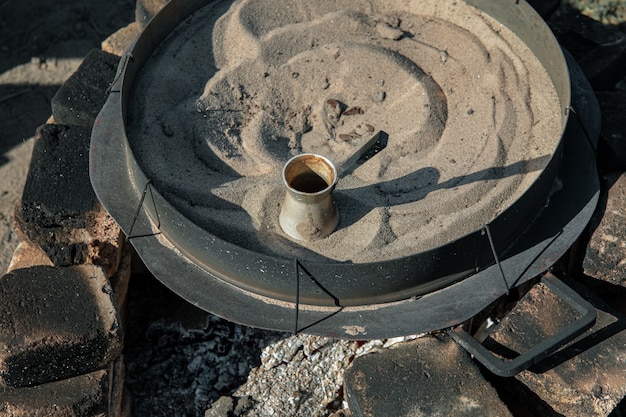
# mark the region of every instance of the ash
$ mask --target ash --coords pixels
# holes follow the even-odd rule
[[[252,417],[278,416],[327,417],[339,417],[350,414],[343,399],[343,388],[344,372],[355,358],[379,349],[388,348],[398,343],[420,337],[416,335],[383,340],[361,341],[337,340],[324,337],[299,334],[277,341],[264,348],[261,357],[261,364],[251,371],[247,382],[236,390],[233,396],[244,400],[243,404],[251,404],[249,409],[241,408],[238,414],[236,406],[230,415]],[[230,414],[213,413],[216,407],[221,405],[222,399],[207,410],[206,417],[225,417]]]
[[[134,417],[263,417],[267,416],[338,417],[349,414],[343,398],[343,375],[349,364],[358,356],[418,337],[412,336],[381,340],[363,341],[338,340],[319,336],[285,333],[251,328],[224,320],[196,308],[164,287],[140,265],[134,265],[135,269],[131,280],[126,317],[126,339],[125,343],[126,385],[131,397]]]
[[[125,382],[132,401],[132,416],[137,417],[189,417],[202,416],[211,403],[224,395],[228,395],[245,382],[250,371],[261,363],[261,350],[272,342],[286,338],[288,334],[255,329],[231,323],[194,307],[162,285],[150,274],[140,262],[136,260],[130,283],[125,321],[125,357],[126,369]]]
[[[209,405],[221,396],[229,393],[245,382],[249,373],[260,361],[260,354],[262,347],[277,339],[278,334],[250,328],[227,322],[211,315],[207,315],[206,326],[198,329],[188,328],[180,323],[166,324],[163,320],[150,324],[145,333],[145,346],[127,361],[127,385],[133,393],[134,416],[201,416]]]

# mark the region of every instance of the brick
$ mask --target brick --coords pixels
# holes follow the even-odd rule
[[[52,112],[56,123],[70,125],[85,126],[89,128],[93,125],[97,116],[104,104],[108,96],[107,91],[115,76],[119,60],[118,56],[93,48],[86,56],[78,68],[58,90],[51,102]]]
[[[602,177],[604,184],[603,189],[609,189],[603,197],[604,204],[600,204],[590,223],[592,231],[583,262],[583,271],[586,275],[615,285],[626,286],[626,174],[614,174]]]
[[[136,3],[135,17],[137,22],[141,25],[142,28],[146,26],[153,16],[157,14],[169,0],[137,0]]]
[[[597,320],[593,327],[562,349],[512,379],[502,379],[500,384],[513,386],[519,382],[540,401],[527,401],[525,405],[530,415],[559,416],[608,416],[626,395],[626,335],[623,316],[615,311],[592,292],[573,280],[567,283],[597,308]],[[511,313],[506,315],[484,345],[490,346],[490,341],[495,341],[499,349],[491,347],[493,352],[508,352],[505,356],[526,351],[537,342],[550,336],[575,318],[571,307],[567,306],[544,286],[540,284],[535,286],[524,296]],[[549,408],[540,411],[538,407]]]
[[[607,26],[587,16],[571,12],[561,14],[550,21],[550,26],[559,41],[574,57],[595,90],[609,90],[624,77],[623,69],[626,65],[626,35],[614,26]]]
[[[126,391],[124,386],[125,372],[124,356],[120,355],[111,364],[109,368],[109,374],[108,383],[105,388],[107,388],[108,392],[103,393],[108,399],[108,410],[107,417],[130,417],[130,412],[128,399],[129,395]]]
[[[112,363],[108,369],[104,369],[62,380],[25,388],[4,388],[0,393],[0,415],[5,417],[129,417],[128,405],[120,395],[122,391],[120,383],[120,376],[123,381],[123,362],[120,358]]]
[[[19,243],[18,246],[14,252],[10,263],[7,272],[8,273],[12,272],[13,270],[26,268],[34,266],[54,266],[44,251],[37,245],[29,241],[25,240]]]
[[[96,198],[89,180],[89,162],[90,128],[55,124],[47,124],[38,128],[29,170],[24,188],[21,207],[23,221],[39,224],[44,227],[53,227],[57,226],[73,228],[85,227],[86,219],[80,214],[93,210]]]
[[[123,240],[121,230],[97,200],[89,179],[89,157],[90,129],[84,127],[47,124],[38,129],[30,166],[23,192],[21,203],[16,210],[15,216],[16,228],[23,238],[39,245],[56,266],[67,266],[90,263],[104,267],[108,276],[112,276],[118,267],[121,255],[121,244]]]
[[[122,258],[118,270],[110,279],[110,281],[117,307],[123,320],[124,320],[126,308],[126,303],[132,269],[132,251],[127,243],[122,253]]]
[[[552,15],[558,8],[560,4],[560,0],[529,0],[528,2],[535,10],[541,16],[545,19]]]
[[[429,336],[399,345],[395,348],[379,351],[356,358],[346,374],[346,391],[350,411],[354,417],[364,417],[392,415],[399,417],[447,415],[480,416],[511,416],[508,408],[502,403],[493,387],[484,379],[476,365],[472,362],[467,353],[449,338]]]
[[[138,36],[141,31],[141,26],[138,22],[134,22],[120,29],[116,32],[104,40],[101,44],[101,49],[105,52],[121,57],[125,52],[134,39]]]
[[[605,171],[626,171],[626,112],[617,110],[622,108],[626,102],[626,90],[620,90],[609,92],[597,92],[596,95],[600,106],[602,118],[601,133],[598,149],[600,160],[600,164]]]
[[[121,353],[123,338],[118,311],[113,299],[110,285],[101,268],[89,265],[63,268],[43,266],[15,270],[0,279],[0,385],[15,387],[32,386],[87,373],[105,367]]]

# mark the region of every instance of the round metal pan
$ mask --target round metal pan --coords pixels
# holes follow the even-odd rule
[[[142,66],[162,40],[189,15],[209,2],[172,0],[148,25],[123,57],[109,97],[94,126],[90,159],[92,184],[100,201],[122,228],[150,270],[167,286],[193,304],[230,320],[257,327],[363,339],[395,336],[444,328],[466,320],[513,287],[545,271],[564,253],[586,226],[597,201],[598,184],[592,144],[599,130],[597,105],[584,78],[571,59],[567,62],[558,44],[541,18],[524,2],[512,2],[468,1],[511,28],[531,48],[547,70],[558,92],[563,114],[563,134],[557,150],[540,176],[522,197],[485,227],[439,248],[390,261],[355,264],[336,262],[307,262],[264,255],[247,250],[211,235],[184,217],[158,193],[135,160],[126,135],[125,122],[131,87]],[[569,115],[571,106],[577,109],[576,118]]]

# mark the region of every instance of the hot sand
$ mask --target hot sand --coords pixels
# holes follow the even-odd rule
[[[546,165],[560,140],[563,113],[548,75],[529,49],[508,29],[476,9],[460,1],[320,1],[248,0],[207,6],[181,25],[150,59],[136,81],[128,117],[128,137],[137,160],[158,191],[182,213],[215,236],[260,253],[301,259],[369,262],[396,258],[434,248],[481,228],[522,194]],[[389,133],[388,147],[339,182],[335,194],[341,221],[335,233],[315,242],[296,242],[285,236],[277,222],[284,191],[281,179],[281,167],[290,157],[303,152],[321,153],[339,166],[379,129]]]

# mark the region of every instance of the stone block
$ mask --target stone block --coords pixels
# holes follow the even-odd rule
[[[603,177],[603,189],[605,193],[590,223],[592,231],[583,262],[583,271],[586,275],[615,285],[622,286],[626,285],[626,174],[614,174]]]
[[[626,34],[622,32],[616,27],[605,25],[587,16],[580,14],[565,13],[550,20],[550,26],[559,41],[576,59],[581,68],[595,90],[609,90],[624,77],[623,69],[626,65]]]
[[[112,276],[118,267],[121,255],[122,237],[121,230],[100,204],[95,195],[89,179],[89,157],[90,129],[85,127],[46,124],[38,129],[29,170],[23,192],[21,203],[16,209],[15,218],[16,228],[23,238],[39,245],[56,266],[68,266],[86,263],[91,263],[104,267],[108,276]]]
[[[0,279],[0,386],[21,387],[37,385],[94,371],[105,367],[122,352],[123,338],[118,311],[112,296],[112,289],[101,268],[89,265],[70,267],[52,267],[42,266],[15,270]]]
[[[109,365],[109,375],[107,387],[109,391],[104,393],[108,399],[108,412],[105,416],[124,417],[130,417],[128,394],[124,387],[125,371],[124,355],[120,355]]]
[[[606,91],[595,93],[600,106],[602,118],[601,127],[601,134],[598,149],[601,167],[606,171],[626,171],[626,112],[620,111],[626,104],[626,90],[617,90],[619,91],[604,92]]]
[[[128,47],[139,34],[141,31],[141,26],[138,22],[134,22],[120,29],[104,40],[101,44],[101,48],[103,51],[120,57],[124,54]]]
[[[30,166],[24,188],[21,207],[23,220],[30,223],[35,223],[45,227],[57,227],[80,228],[86,225],[85,213],[93,209],[96,201],[89,177],[89,151],[91,128],[56,124],[45,124],[37,129]]]
[[[53,266],[53,265],[46,253],[37,245],[27,240],[24,240],[19,243],[12,256],[7,272],[8,273],[12,272],[13,270],[27,268],[34,266]]]
[[[157,14],[169,0],[137,0],[136,3],[135,17],[137,22],[141,25],[142,28],[146,26],[153,16]]]
[[[525,406],[529,415],[586,417],[608,416],[622,400],[626,394],[626,319],[589,290],[573,280],[568,280],[568,284],[597,308],[597,319],[593,327],[560,350],[527,370],[521,372],[515,378],[501,379],[499,384],[511,386],[510,392],[520,391],[515,385],[521,383],[527,392],[533,393],[538,400],[526,402]],[[494,353],[507,358],[526,351],[540,341],[554,334],[575,318],[576,314],[572,308],[566,305],[541,283],[531,289],[502,321],[485,343]]]
[[[123,361],[119,357],[108,369],[104,369],[62,380],[25,388],[4,388],[0,393],[0,414],[4,417],[48,417],[52,416],[67,417],[129,417],[128,407],[120,395],[122,389],[120,383],[120,376],[123,381]]]
[[[70,125],[86,126],[90,129],[108,97],[107,90],[114,79],[119,61],[119,57],[98,49],[92,49],[86,56],[79,67],[58,90],[51,102],[52,112],[56,123]]]
[[[356,358],[347,372],[345,380],[347,397],[350,411],[354,417],[367,417],[392,415],[397,417],[428,416],[511,416],[508,408],[502,403],[493,387],[485,380],[467,353],[448,337],[427,336],[407,343],[403,343],[392,349],[382,350]]]
[[[109,278],[118,310],[123,321],[124,320],[126,308],[126,303],[132,269],[132,251],[129,244],[127,243],[124,248],[120,265],[115,275]]]

